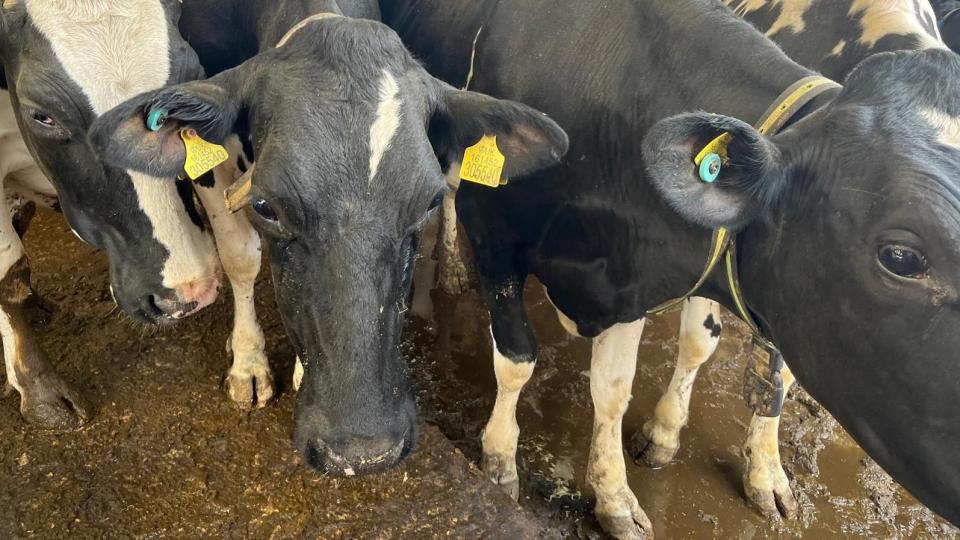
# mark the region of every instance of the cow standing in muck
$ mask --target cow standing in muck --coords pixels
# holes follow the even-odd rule
[[[263,405],[273,394],[273,384],[253,303],[253,285],[260,266],[259,238],[242,216],[233,216],[224,210],[222,188],[234,180],[234,163],[227,163],[195,184],[196,193],[204,205],[219,248],[219,255],[194,202],[194,190],[189,181],[167,182],[105,164],[96,156],[85,135],[96,116],[126,99],[146,90],[203,76],[203,71],[193,53],[176,31],[181,5],[177,0],[66,2],[47,0],[5,0],[0,7],[0,58],[5,82],[9,87],[13,111],[25,144],[50,183],[35,177],[29,183],[5,176],[6,184],[38,202],[52,204],[57,200],[74,232],[83,240],[108,252],[112,295],[122,310],[140,322],[168,324],[196,312],[216,300],[221,260],[234,290],[235,322],[230,341],[234,360],[225,382],[232,398],[243,406]],[[0,243],[7,246],[0,261],[0,302],[7,380],[21,394],[21,413],[27,421],[60,429],[75,426],[89,416],[88,406],[52,368],[23,317],[21,305],[29,290],[29,272],[21,243],[10,223],[11,208],[0,208]]]
[[[597,494],[597,513],[608,532],[624,538],[648,534],[650,525],[626,482],[619,424],[627,403],[645,313],[663,300],[684,295],[699,278],[712,240],[708,229],[726,227],[735,232],[748,311],[783,352],[800,381],[887,471],[929,506],[954,523],[960,521],[960,412],[950,405],[960,396],[959,366],[954,357],[960,326],[960,278],[954,270],[960,256],[960,186],[955,182],[960,170],[960,57],[938,49],[880,54],[858,65],[842,89],[829,89],[793,113],[779,134],[762,134],[752,126],[788,87],[815,74],[786,57],[776,45],[716,1],[527,2],[517,4],[412,0],[395,3],[382,14],[433,73],[448,81],[463,81],[472,72],[471,88],[528,103],[550,113],[573,137],[566,162],[522,182],[494,189],[462,183],[456,204],[472,243],[491,312],[499,395],[484,436],[484,468],[494,481],[513,489],[518,428],[514,415],[518,394],[532,373],[538,349],[522,304],[523,282],[530,273],[540,278],[568,330],[594,339],[591,387],[596,413],[588,477]],[[727,160],[714,183],[700,181],[695,157],[723,133],[730,133]],[[725,276],[714,272],[698,293],[727,305],[735,304]]]
[[[295,444],[308,463],[329,474],[346,476],[384,469],[398,462],[410,451],[417,435],[415,403],[407,369],[399,354],[400,334],[421,230],[447,190],[440,163],[460,162],[465,150],[486,134],[495,135],[506,160],[505,173],[512,178],[557,163],[567,149],[567,135],[546,116],[523,105],[455,89],[430,76],[408,52],[394,32],[379,22],[343,16],[377,16],[376,3],[344,2],[265,2],[237,11],[217,2],[193,2],[191,10],[210,7],[208,19],[196,10],[189,17],[214,24],[241,12],[243,18],[233,28],[250,29],[249,34],[231,31],[235,40],[257,44],[260,54],[209,79],[142,94],[97,118],[89,136],[108,162],[163,178],[173,176],[184,166],[184,145],[178,140],[181,129],[195,128],[204,139],[219,143],[237,132],[249,137],[257,161],[230,191],[232,207],[243,207],[266,241],[282,319],[304,368],[295,414]],[[326,8],[278,31],[276,14],[290,15],[307,5]],[[160,126],[146,124],[158,110],[167,120]]]
[[[779,45],[793,59],[837,81],[842,81],[863,60],[875,54],[903,50],[945,49],[938,33],[933,10],[925,0],[887,0],[883,2],[779,0],[764,1],[725,0],[727,5]],[[662,467],[671,461],[679,448],[679,434],[687,421],[691,388],[700,367],[715,352],[721,328],[718,303],[694,296],[684,303],[676,369],[667,389],[658,403],[654,415],[632,439],[631,452],[637,461],[653,467]],[[752,418],[744,450],[746,460],[743,477],[744,490],[748,498],[758,509],[769,515],[780,513],[789,518],[797,512],[797,503],[781,463],[777,436],[779,418],[756,414]],[[784,396],[789,389],[791,378],[785,380]]]

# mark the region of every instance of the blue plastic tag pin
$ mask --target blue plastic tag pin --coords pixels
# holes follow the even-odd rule
[[[151,111],[147,118],[147,126],[150,131],[158,131],[163,127],[167,118],[168,112],[165,108],[159,108]]]
[[[699,166],[699,175],[701,180],[706,183],[712,183],[717,179],[722,168],[722,159],[720,155],[716,153],[711,153],[704,157]]]

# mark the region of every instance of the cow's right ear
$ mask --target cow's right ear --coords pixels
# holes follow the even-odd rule
[[[191,128],[207,141],[220,144],[234,131],[241,103],[229,80],[218,76],[204,81],[195,81],[141,94],[119,105],[97,118],[89,132],[89,139],[94,148],[107,163],[125,169],[130,169],[163,178],[173,178],[182,173],[186,157],[186,149],[180,135],[181,130]]]
[[[723,227],[734,230],[740,229],[764,211],[772,207],[780,200],[786,186],[782,152],[774,143],[751,126],[735,118],[701,112],[676,115],[660,121],[652,127],[644,138],[642,149],[647,172],[654,186],[669,205],[685,219],[712,229]],[[716,177],[703,178],[694,160],[706,146],[725,133],[730,135],[726,150],[727,155]]]

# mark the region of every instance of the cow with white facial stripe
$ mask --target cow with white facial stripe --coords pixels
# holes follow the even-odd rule
[[[273,31],[276,13],[291,13],[300,2],[285,2],[265,9],[262,20],[250,13],[261,43],[271,43],[257,56],[206,81],[179,85],[134,98],[99,118],[89,134],[108,161],[165,178],[183,165],[183,146],[174,143],[179,129],[192,126],[207,140],[221,141],[236,131],[249,133],[257,158],[250,174],[231,193],[246,193],[247,212],[266,240],[281,316],[304,368],[296,405],[295,445],[309,464],[332,475],[350,475],[379,470],[397,463],[409,452],[418,434],[414,397],[398,347],[420,232],[447,189],[441,165],[462,161],[465,150],[486,135],[494,136],[505,157],[504,174],[513,179],[557,162],[566,151],[567,135],[543,114],[522,105],[455,89],[431,77],[410,55],[394,32],[379,22],[342,16],[347,14],[373,16],[379,12],[373,2],[320,2],[329,9],[287,29],[286,35]],[[147,129],[144,119],[159,109],[167,116],[167,124],[156,133]]]
[[[821,0],[724,0],[729,7],[779,44],[790,57],[841,82],[858,63],[875,54],[901,50],[945,49],[937,31],[934,12],[927,0],[886,0],[877,2]],[[677,364],[669,385],[657,405],[653,416],[633,438],[631,451],[637,461],[653,467],[662,467],[672,460],[679,448],[680,432],[687,422],[691,391],[700,366],[710,358],[718,345],[721,329],[719,303],[700,297],[693,297],[683,304]],[[746,464],[743,475],[744,491],[750,501],[765,514],[791,517],[797,513],[797,503],[780,460],[778,437],[779,417],[753,415],[744,447]],[[947,137],[945,143],[956,137],[957,124],[931,108],[920,112]],[[793,382],[792,375],[787,368],[784,372],[785,395]]]
[[[111,292],[122,310],[144,323],[170,323],[197,312],[217,299],[221,261],[234,289],[235,321],[228,347],[235,357],[225,382],[232,398],[244,407],[261,406],[273,395],[273,381],[264,351],[264,339],[253,308],[253,285],[260,266],[259,237],[242,216],[232,216],[223,208],[222,189],[236,178],[235,167],[228,162],[193,186],[188,181],[169,182],[106,164],[95,153],[85,137],[88,127],[98,115],[140,92],[204,76],[197,58],[176,29],[180,11],[179,0],[5,0],[0,11],[0,58],[13,109],[27,147],[53,185],[69,225],[81,239],[106,251],[110,262]],[[41,424],[62,427],[74,425],[88,414],[71,405],[73,392],[40,388],[67,388],[64,384],[46,383],[40,374],[54,372],[36,346],[26,352],[6,355],[8,380],[19,382],[23,417]],[[28,286],[25,273],[14,272],[26,263],[13,261],[0,270],[8,290],[16,291]],[[11,324],[4,328],[4,344],[29,333],[21,317],[3,305]],[[220,255],[194,201],[194,192],[204,204]],[[14,242],[8,230],[2,230],[4,241]]]

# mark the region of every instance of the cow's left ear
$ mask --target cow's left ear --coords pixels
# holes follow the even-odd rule
[[[642,148],[644,161],[649,178],[666,202],[686,220],[711,228],[725,227],[734,230],[740,229],[764,211],[771,208],[781,199],[786,187],[783,154],[774,143],[751,126],[735,118],[701,112],[676,115],[660,121],[652,127],[644,138]],[[730,135],[725,149],[727,156],[715,178],[708,175],[705,180],[694,160],[707,145],[725,133]]]
[[[570,141],[562,128],[545,114],[517,102],[496,99],[479,93],[457,90],[442,84],[440,100],[430,124],[430,138],[438,157],[445,163],[461,163],[465,150],[479,142],[484,136],[491,135],[496,136],[497,146],[505,158],[504,167],[502,174],[505,179],[513,179],[558,163],[567,151]]]
[[[106,162],[121,168],[134,170],[162,178],[173,178],[182,173],[186,156],[185,147],[180,135],[182,129],[192,128],[206,141],[221,144],[234,131],[241,104],[236,90],[229,77],[229,71],[204,81],[195,81],[141,94],[121,104],[100,116],[92,125],[88,134],[91,144]]]

